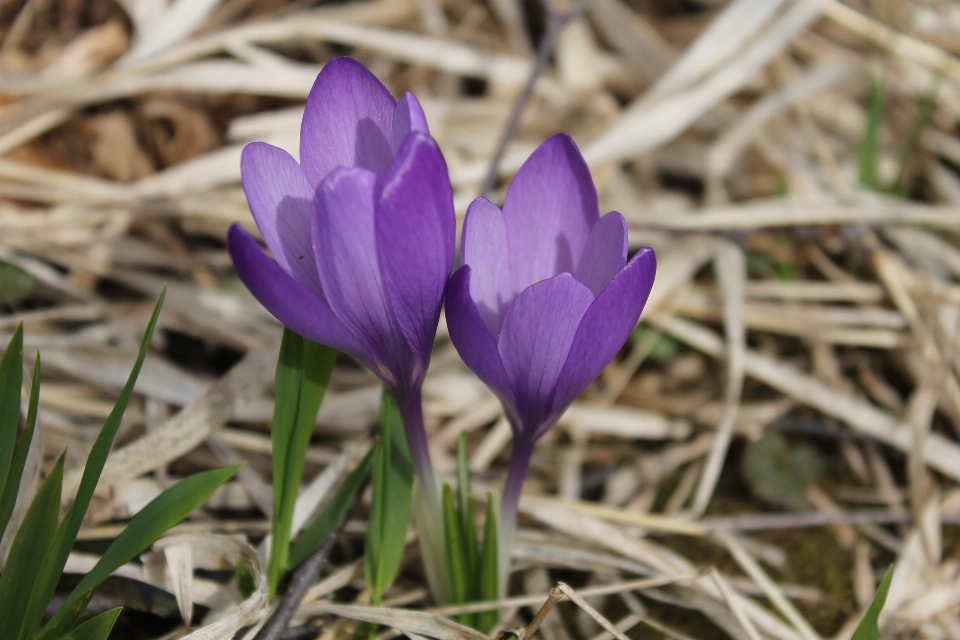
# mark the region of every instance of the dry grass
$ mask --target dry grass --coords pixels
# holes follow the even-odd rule
[[[538,448],[524,500],[511,599],[502,603],[502,628],[525,627],[559,579],[566,601],[537,621],[544,640],[623,637],[848,638],[890,561],[898,567],[882,625],[888,637],[959,638],[960,482],[960,139],[960,2],[909,0],[593,0],[587,15],[566,27],[501,165],[504,181],[546,135],[570,131],[591,164],[604,210],[619,209],[631,224],[631,245],[655,247],[661,265],[640,333]],[[126,374],[148,311],[163,282],[171,285],[159,333],[107,469],[68,573],[84,573],[117,525],[178,476],[241,458],[250,464],[186,525],[121,572],[137,589],[106,588],[96,603],[154,610],[138,621],[142,635],[181,637],[177,609],[203,627],[192,638],[225,638],[265,617],[263,593],[241,604],[235,590],[194,569],[230,569],[240,552],[254,565],[270,509],[269,446],[270,384],[280,327],[241,289],[222,244],[229,223],[252,224],[239,183],[239,150],[249,140],[266,140],[295,152],[302,102],[323,62],[344,51],[362,60],[395,92],[416,91],[449,163],[459,214],[477,193],[501,130],[530,69],[543,16],[539,3],[516,0],[384,0],[339,4],[263,0],[124,0],[127,11],[108,0],[0,0],[0,255],[2,308],[0,341],[23,320],[28,350],[42,349],[41,438],[28,491],[62,448],[68,448],[68,486]],[[392,609],[367,609],[357,545],[365,523],[351,522],[341,554],[303,604],[299,620],[322,616],[324,640],[347,639],[361,619],[417,635],[461,639],[469,635],[430,610],[413,538],[402,577],[388,595]],[[441,329],[427,385],[426,411],[437,466],[451,472],[456,435],[466,429],[480,489],[499,480],[511,434],[492,395],[463,366]],[[367,447],[379,396],[375,378],[343,360],[319,419],[297,518],[299,527]],[[877,162],[880,186],[898,181],[907,199],[863,187],[864,156]],[[173,594],[146,606],[137,594],[146,584]],[[864,150],[864,132],[876,125],[878,145]],[[885,109],[870,111],[871,86]],[[803,483],[807,464],[823,470]]]

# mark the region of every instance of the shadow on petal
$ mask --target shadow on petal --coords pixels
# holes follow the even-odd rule
[[[595,299],[591,291],[567,272],[533,285],[521,292],[509,307],[505,315],[498,347],[504,369],[516,399],[520,427],[527,436],[538,431],[544,424],[550,422],[556,388],[562,381],[561,374],[582,318]]]
[[[471,268],[465,265],[456,271],[447,282],[445,297],[445,313],[448,330],[452,341],[465,364],[496,394],[506,407],[511,419],[515,418],[515,403],[512,389],[507,377],[497,346],[487,329],[470,294]]]
[[[283,324],[302,336],[344,352],[367,364],[372,360],[367,352],[318,295],[286,272],[272,259],[265,254],[254,237],[235,223],[228,232],[228,250],[238,276],[260,303]]]
[[[553,414],[559,416],[566,408],[614,358],[625,343],[636,325],[653,285],[656,268],[656,258],[652,249],[644,248],[633,257],[624,269],[606,287],[586,311],[579,325],[561,374],[553,406]]]
[[[444,290],[454,260],[456,224],[452,192],[443,156],[433,139],[424,134],[414,133],[407,137],[390,169],[378,182],[379,193],[375,218],[376,248],[385,291],[397,325],[414,351],[410,382],[415,384],[422,381],[433,348]]]

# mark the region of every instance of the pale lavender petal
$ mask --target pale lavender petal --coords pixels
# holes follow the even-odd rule
[[[348,57],[340,57],[329,61],[318,76],[308,96],[301,127],[300,158],[304,173],[312,185],[318,186],[321,180],[337,166],[360,166],[381,175],[386,170],[392,158],[392,125],[396,101],[382,83],[358,61]]]
[[[597,194],[588,169],[573,140],[565,134],[558,134],[548,139],[528,158],[515,177],[507,193],[503,210],[507,230],[511,260],[511,277],[514,291],[521,291],[531,284],[565,272],[572,274],[593,227],[599,218]]]
[[[356,336],[377,363],[374,371],[392,385],[398,385],[400,366],[409,356],[409,348],[397,329],[384,289],[376,248],[374,195],[378,176],[371,171],[361,168],[337,168],[323,181],[316,193],[312,221],[312,235],[319,276],[328,302],[334,313]]]
[[[273,260],[266,255],[252,235],[234,223],[228,232],[228,250],[239,277],[259,302],[284,325],[300,335],[349,354],[368,365],[371,361],[369,353],[333,313],[326,303],[305,285],[287,273]]]
[[[429,135],[429,128],[421,105],[413,93],[407,92],[398,103],[393,114],[392,129],[393,133],[392,146],[394,153],[398,151],[410,133],[418,132]]]
[[[541,429],[550,418],[555,390],[582,317],[595,299],[591,291],[567,272],[533,285],[521,292],[510,306],[505,316],[498,347],[503,365],[514,392],[519,420],[517,427],[524,430],[519,436],[527,437]]]
[[[495,393],[509,410],[514,404],[513,393],[501,360],[496,344],[486,328],[476,305],[471,296],[471,280],[474,276],[470,266],[464,265],[451,276],[447,283],[444,302],[446,321],[451,340],[466,365]]]
[[[628,229],[623,216],[617,212],[610,212],[601,218],[594,227],[576,267],[575,277],[592,290],[596,297],[606,286],[625,267],[628,251]]]
[[[644,248],[633,257],[624,270],[617,275],[589,307],[581,321],[562,372],[554,401],[553,414],[559,416],[566,408],[612,360],[623,346],[636,325],[653,284],[656,270],[656,258],[652,249]]]
[[[390,168],[378,183],[379,194],[375,222],[377,250],[384,285],[397,325],[417,355],[410,364],[412,382],[419,382],[426,373],[435,337],[445,285],[453,264],[456,239],[456,222],[452,193],[445,162],[438,146],[427,134],[415,133],[407,137]]]
[[[504,315],[514,296],[511,287],[506,228],[501,210],[482,196],[470,203],[465,217],[461,242],[462,262],[471,267],[470,292],[485,325],[494,340],[498,342]]]
[[[267,246],[273,254],[278,264],[287,272],[312,289],[320,292],[320,287],[310,237],[310,214],[313,190],[296,161],[284,150],[262,142],[252,142],[244,148],[241,160],[242,183],[250,209]]]

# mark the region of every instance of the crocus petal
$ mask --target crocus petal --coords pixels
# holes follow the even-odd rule
[[[308,97],[301,126],[300,157],[304,173],[312,185],[318,186],[321,180],[337,166],[361,166],[381,175],[387,168],[392,158],[392,125],[396,102],[384,85],[360,63],[350,57],[339,57],[328,62],[317,77]]]
[[[521,292],[506,311],[498,347],[503,365],[514,392],[519,420],[518,428],[524,430],[517,434],[518,439],[532,438],[550,417],[555,389],[583,315],[595,300],[589,289],[567,272],[533,285]]]
[[[417,132],[429,135],[429,128],[421,105],[416,97],[408,91],[398,103],[394,111],[392,125],[392,146],[393,152],[397,153],[409,134]]]
[[[420,359],[412,364],[413,382],[418,382],[426,372],[435,337],[445,285],[453,264],[456,239],[456,222],[451,188],[444,159],[434,140],[423,133],[414,133],[406,138],[390,168],[378,183],[379,194],[375,222],[377,250],[384,285],[397,325]]]
[[[592,229],[599,218],[597,194],[588,169],[573,140],[564,133],[548,138],[527,160],[517,174],[507,193],[503,209],[508,236],[511,259],[511,276],[514,291],[521,291],[531,284],[565,272],[573,273],[577,259],[582,253]]]
[[[257,300],[282,323],[295,332],[309,339],[329,346],[349,354],[365,363],[371,362],[368,353],[334,314],[326,303],[305,285],[287,273],[273,260],[266,255],[252,235],[234,223],[228,232],[228,250],[238,275]]]
[[[625,343],[635,326],[653,285],[656,268],[656,258],[652,249],[644,248],[633,257],[624,270],[615,277],[590,306],[581,321],[562,372],[554,401],[553,414],[558,416],[612,360]]]
[[[464,265],[451,276],[447,284],[444,303],[447,327],[452,341],[464,362],[499,398],[509,410],[514,404],[512,389],[503,366],[496,344],[487,330],[471,295],[471,280],[474,276],[470,266]]]
[[[628,250],[628,229],[623,216],[617,212],[610,212],[602,217],[594,227],[576,266],[575,277],[592,290],[595,296],[599,295],[607,285],[625,267]]]
[[[310,213],[313,190],[296,161],[284,150],[262,142],[253,142],[244,147],[241,159],[242,184],[253,216],[267,246],[280,266],[288,273],[313,290],[320,293],[320,284],[316,269],[310,237]]]
[[[461,242],[462,262],[471,267],[470,293],[489,332],[496,342],[499,338],[504,315],[509,304],[515,298],[511,289],[506,228],[501,210],[482,196],[470,203],[465,217]]]
[[[378,176],[365,168],[341,168],[333,171],[321,184],[314,199],[312,234],[319,276],[328,302],[332,310],[360,341],[379,365],[373,370],[394,386],[398,383],[399,364],[407,360],[406,342],[398,333],[391,309],[385,295],[376,248],[374,195]]]

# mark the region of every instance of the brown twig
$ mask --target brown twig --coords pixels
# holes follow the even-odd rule
[[[309,587],[317,581],[321,570],[334,546],[344,529],[366,488],[366,482],[356,494],[353,504],[347,514],[336,528],[328,537],[317,551],[309,557],[294,571],[287,590],[273,614],[257,636],[255,640],[280,640],[287,629],[289,623],[302,601]]]
[[[537,57],[525,84],[512,109],[492,158],[485,178],[478,195],[485,196],[492,190],[497,178],[499,167],[507,146],[517,131],[523,113],[532,96],[536,81],[543,72],[556,44],[559,35],[569,23],[583,15],[589,7],[592,0],[578,0],[577,5],[569,11],[561,13],[555,10],[551,0],[543,0],[547,13],[547,28],[538,46]]]
[[[564,595],[557,587],[550,590],[548,597],[526,629],[523,636],[524,640],[531,638],[546,617],[556,604],[565,597]]]
[[[558,582],[557,589],[585,612],[617,640],[628,640],[626,636],[612,625],[606,618],[591,606],[573,589],[563,582]]]
[[[287,628],[281,636],[280,640],[304,640],[308,638],[314,638],[322,632],[323,628],[322,621],[318,618],[314,618],[302,624]]]

